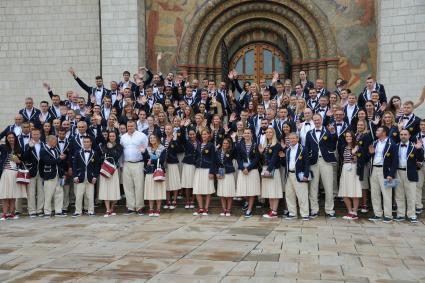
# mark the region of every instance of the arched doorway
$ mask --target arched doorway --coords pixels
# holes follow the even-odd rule
[[[234,69],[238,72],[240,80],[259,83],[259,80],[264,78],[269,85],[271,83],[274,71],[279,73],[280,78],[287,78],[290,76],[289,71],[289,62],[285,59],[284,55],[278,48],[266,43],[254,43],[246,46],[239,50],[232,58],[229,65],[231,70]]]

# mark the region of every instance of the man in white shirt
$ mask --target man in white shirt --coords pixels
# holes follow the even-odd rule
[[[296,218],[297,214],[297,199],[299,204],[302,220],[307,221],[309,220],[309,207],[308,184],[308,176],[304,176],[309,170],[309,165],[307,153],[303,146],[298,143],[299,139],[295,133],[291,133],[289,136],[290,146],[286,151],[287,165],[287,180],[285,188],[285,195],[289,213],[286,219],[290,220]],[[301,174],[303,175],[303,179],[299,179]]]
[[[383,220],[384,223],[388,223],[392,222],[392,188],[388,188],[384,186],[384,178],[389,182],[395,178],[398,164],[398,148],[396,144],[388,138],[389,128],[382,126],[376,130],[376,135],[378,139],[373,145],[369,146],[369,152],[372,156],[372,171],[370,179],[371,187],[371,197],[374,213],[375,215],[368,220],[375,222]],[[382,200],[383,198],[383,209],[382,206]]]
[[[127,133],[122,136],[120,142],[123,147],[124,162],[123,167],[123,184],[126,197],[126,202],[127,210],[126,215],[134,214],[137,210],[138,215],[143,215],[144,199],[144,168],[143,157],[140,149],[148,147],[148,139],[145,134],[136,130],[136,125],[135,121],[127,121]]]
[[[314,124],[312,120],[312,116],[313,114],[311,109],[310,108],[306,108],[304,111],[304,122],[300,123],[297,122],[298,131],[300,139],[302,145],[305,146],[306,136],[309,131],[314,128]]]
[[[348,102],[346,106],[345,105],[344,110],[346,116],[346,120],[350,126],[354,118],[356,118],[358,110],[359,110],[358,106],[356,104],[356,98],[355,94],[352,93],[348,95],[347,102]]]

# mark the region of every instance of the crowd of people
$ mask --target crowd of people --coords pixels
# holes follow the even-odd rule
[[[277,218],[279,208],[287,220],[299,217],[306,222],[319,216],[319,191],[324,190],[324,213],[329,220],[336,218],[334,206],[336,198],[343,198],[347,211],[343,219],[356,220],[360,213],[368,213],[370,204],[374,214],[368,220],[388,223],[394,220],[416,223],[423,208],[422,199],[425,171],[424,160],[425,122],[413,113],[425,100],[425,86],[417,101],[402,101],[399,95],[388,99],[383,85],[368,76],[361,94],[352,93],[343,79],[336,79],[334,91],[326,89],[324,80],[309,81],[305,70],[299,73],[300,81],[281,80],[276,72],[270,85],[263,79],[256,83],[238,81],[238,73],[234,70],[217,86],[215,81],[207,78],[188,80],[187,75],[168,73],[165,77],[142,66],[133,76],[126,70],[121,81],[111,81],[108,89],[101,76],[95,76],[95,86],[86,85],[72,68],[68,71],[87,95],[81,95],[76,91],[68,91],[64,97],[54,93],[49,84],[43,83],[49,95],[36,109],[32,97],[25,98],[25,107],[16,114],[14,123],[4,129],[0,136],[6,142],[0,146],[0,195],[3,211],[1,220],[16,219],[25,212],[31,217],[66,217],[70,213],[75,217],[95,215],[95,200],[103,200],[106,208],[104,218],[116,215],[116,204],[124,195],[126,208],[125,215],[138,214],[159,217],[162,209],[174,210],[179,204],[196,215],[208,216],[212,196],[216,194],[220,199],[222,209],[221,216],[231,216],[233,200],[237,197],[245,201],[242,207],[244,217],[251,217],[255,212],[255,202],[262,202],[270,208],[262,217]],[[70,211],[70,199],[75,203],[75,210]],[[22,204],[26,198],[26,211]],[[183,196],[183,203],[177,200]]]

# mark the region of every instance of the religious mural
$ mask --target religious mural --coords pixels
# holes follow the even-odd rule
[[[370,73],[376,74],[377,49],[375,15],[375,0],[317,0],[311,2],[322,10],[326,16],[336,42],[339,61],[338,68],[338,75],[347,80],[351,89],[358,92],[363,85],[365,77]],[[159,68],[163,72],[176,70],[178,63],[178,50],[183,36],[196,14],[208,5],[214,5],[212,0],[147,0],[146,7],[147,36],[146,40],[148,64],[151,68],[156,69],[156,57],[158,53],[163,53]],[[241,46],[240,42],[237,46],[229,46],[229,57],[236,53]],[[252,38],[252,34],[248,34],[240,40],[248,44],[247,39]],[[257,1],[263,3],[267,1]],[[271,2],[280,2],[276,0]]]

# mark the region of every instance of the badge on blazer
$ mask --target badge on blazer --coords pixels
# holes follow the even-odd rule
[[[411,133],[413,131],[413,127],[410,127],[409,130]]]
[[[363,144],[363,141],[360,141],[358,142],[360,146],[361,145]]]
[[[205,152],[204,150],[205,154],[208,154],[209,150],[205,150]]]
[[[180,136],[182,134],[178,133],[177,132],[177,136]]]
[[[386,153],[385,156],[388,157],[390,156],[390,153]]]
[[[395,132],[394,131],[393,136],[397,136],[397,133]]]
[[[230,154],[226,154],[226,157],[230,157]]]
[[[174,148],[174,145],[172,143],[171,148]]]
[[[323,140],[327,140],[327,136],[323,136]]]
[[[94,163],[96,161],[93,159],[91,159],[91,162]]]
[[[255,153],[255,148],[253,151],[254,155]]]
[[[298,159],[301,160],[302,160],[302,156],[300,155]]]
[[[220,138],[224,137],[220,134],[219,137]]]
[[[357,157],[361,157],[361,153],[357,153]]]
[[[272,150],[270,148],[268,152],[271,153],[272,153]]]
[[[414,154],[412,152],[409,156],[409,157],[414,158]]]

